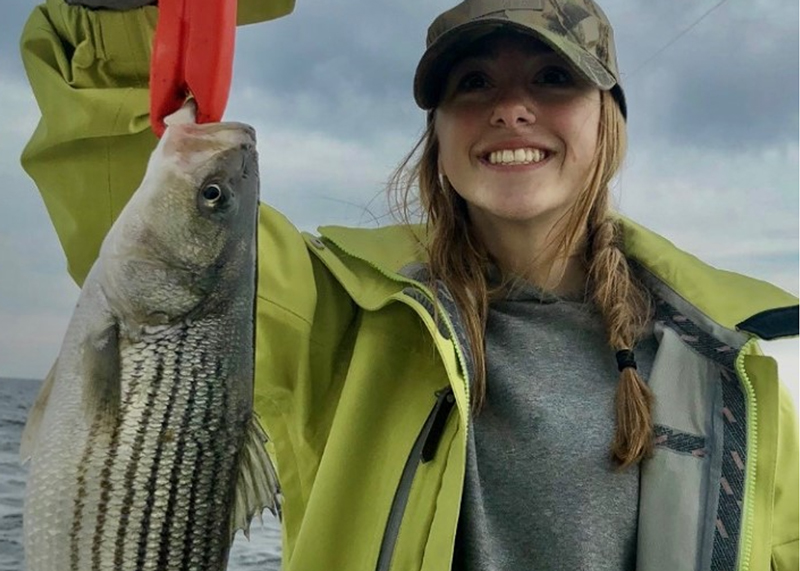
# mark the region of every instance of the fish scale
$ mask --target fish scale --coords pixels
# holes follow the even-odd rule
[[[85,282],[57,360],[29,416],[21,449],[22,458],[31,457],[24,518],[27,571],[223,571],[235,529],[248,529],[250,518],[265,507],[278,514],[279,491],[276,475],[265,450],[266,437],[252,411],[255,280],[255,242],[258,183],[254,133],[251,127],[233,123],[205,125],[177,124],[169,126],[150,160],[145,178],[112,227]]]
[[[167,437],[167,433],[178,433],[178,425],[188,403],[188,395],[180,390],[187,382],[182,366],[187,330],[183,329],[178,332],[177,338],[171,338],[166,344],[166,354],[161,356],[166,365],[162,374],[164,378],[174,379],[164,389],[160,399],[163,404],[162,413],[156,418],[150,418],[150,426],[145,428],[150,446],[155,449],[152,466],[145,467],[141,474],[143,479],[137,487],[146,494],[145,507],[142,513],[138,542],[137,566],[146,569],[155,568],[157,564],[161,534],[165,526],[169,525],[167,518],[167,497],[170,487],[170,475],[175,468],[175,443]]]
[[[178,485],[185,469],[194,465],[197,455],[197,446],[194,440],[198,432],[192,432],[191,420],[195,413],[196,407],[210,409],[208,402],[208,391],[199,376],[203,373],[203,364],[198,354],[188,353],[185,345],[179,349],[184,357],[188,357],[189,379],[183,386],[182,396],[187,402],[177,431],[178,439],[175,445],[175,460],[170,471],[169,482],[170,495],[168,500],[164,526],[161,531],[161,541],[159,547],[159,567],[166,567],[169,561],[178,561],[187,554],[184,545],[187,531],[184,527],[174,524],[176,517],[183,519],[189,510],[189,489]],[[192,487],[197,475],[192,474]],[[165,541],[167,537],[171,538],[169,542]]]
[[[199,464],[213,466],[212,470],[203,472],[193,481],[191,511],[196,514],[198,525],[187,533],[187,540],[184,544],[184,569],[192,569],[211,556],[211,542],[206,540],[204,532],[214,520],[214,506],[207,504],[201,506],[197,500],[200,491],[208,489],[212,494],[221,476],[220,467],[215,452],[219,451],[211,443],[210,435],[218,429],[218,417],[212,414],[213,409],[209,407],[205,412],[201,425],[192,428],[199,431],[204,436],[198,443]],[[221,402],[214,402],[215,406],[221,407],[226,406],[223,401],[224,395],[218,395],[217,399]],[[220,367],[218,362],[215,371],[215,377]],[[206,387],[210,392],[213,388],[206,384]]]
[[[126,539],[129,529],[137,529],[131,520],[134,514],[142,512],[141,500],[137,501],[137,490],[140,490],[137,475],[145,448],[145,441],[147,432],[144,428],[148,423],[155,410],[153,404],[158,392],[158,387],[155,382],[147,383],[147,379],[162,379],[163,364],[157,359],[147,359],[148,351],[142,353],[143,360],[136,364],[138,375],[129,380],[123,375],[123,388],[127,383],[131,397],[138,393],[142,396],[137,399],[131,398],[132,405],[126,415],[129,421],[123,425],[121,448],[126,459],[124,470],[116,472],[118,488],[124,490],[124,494],[117,494],[110,507],[120,514],[115,532],[108,530],[108,536],[114,538],[114,566],[119,568],[136,555],[129,542],[126,549]]]
[[[130,432],[140,435],[137,448],[153,450],[148,462],[135,461],[124,471],[134,476],[121,483],[125,489],[134,490],[134,496],[129,502],[133,513],[141,514],[141,518],[128,520],[128,527],[139,531],[123,544],[115,542],[115,552],[123,552],[122,562],[136,559],[136,569],[181,569],[181,559],[215,561],[215,557],[205,557],[205,546],[214,543],[214,537],[221,535],[218,525],[216,530],[207,528],[208,517],[201,509],[195,509],[193,535],[205,540],[184,550],[183,543],[188,530],[179,523],[183,518],[177,517],[175,508],[169,509],[171,497],[174,507],[184,496],[188,505],[187,491],[204,481],[206,490],[210,489],[220,466],[234,464],[236,459],[218,453],[209,462],[193,463],[199,445],[211,450],[224,449],[231,445],[238,448],[239,442],[221,441],[222,434],[218,432],[212,447],[209,433],[214,432],[227,412],[221,405],[225,388],[206,372],[204,376],[212,382],[204,382],[202,392],[197,388],[200,372],[192,364],[190,346],[202,346],[202,340],[190,335],[187,328],[176,332],[177,345],[168,344],[170,350],[163,355],[154,350],[156,363],[144,369],[156,372],[153,379],[135,379],[130,383],[155,387],[153,413],[144,421],[127,423],[136,428]],[[203,411],[209,428],[192,427],[188,424],[198,409]],[[112,521],[121,519],[123,505],[107,507]],[[91,570],[112,569],[118,556]],[[102,544],[117,536],[113,529],[106,535],[100,535]],[[169,387],[163,386],[163,378],[175,379]],[[176,485],[179,481],[192,483],[185,489]],[[177,439],[164,438],[168,432],[180,435]],[[167,566],[169,561],[179,561],[172,567]],[[244,420],[238,433],[244,434]],[[224,520],[224,514],[216,513],[217,517]],[[229,479],[224,485],[232,485]],[[180,558],[176,556],[180,548]]]

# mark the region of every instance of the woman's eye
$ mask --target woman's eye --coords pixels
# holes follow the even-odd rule
[[[535,83],[539,84],[559,86],[566,86],[574,83],[572,76],[568,71],[560,67],[549,67],[540,71],[536,76]]]
[[[462,76],[459,80],[456,87],[456,91],[460,92],[480,90],[488,86],[488,78],[483,74],[479,72],[471,72]]]

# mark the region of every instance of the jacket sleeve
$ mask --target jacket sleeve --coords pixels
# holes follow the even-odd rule
[[[773,519],[772,571],[798,571],[800,567],[798,520],[798,488],[800,461],[798,434],[798,420],[791,396],[785,386],[780,384],[779,409],[778,455],[775,470],[775,485]]]
[[[61,0],[50,0],[33,11],[23,30],[21,41],[22,60],[42,116],[22,155],[22,165],[37,185],[67,258],[69,273],[81,285],[98,253],[100,245],[110,226],[142,178],[148,157],[157,140],[150,130],[148,115],[149,102],[148,87],[150,47],[157,18],[157,8],[149,7],[123,12],[87,9],[68,5]]]
[[[126,11],[94,10],[68,5],[62,0],[48,0],[33,11],[23,30],[20,47],[23,63],[41,114],[36,130],[23,151],[22,166],[37,185],[67,258],[68,270],[76,282],[81,285],[97,255],[101,243],[111,224],[140,182],[156,140],[149,127],[149,66],[152,41],[159,10],[151,6]],[[294,0],[240,0],[239,23],[259,21],[290,13]]]

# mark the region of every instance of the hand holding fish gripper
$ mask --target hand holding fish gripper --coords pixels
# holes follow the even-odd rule
[[[237,0],[159,0],[159,17],[156,29],[151,60],[150,85],[150,115],[152,130],[160,137],[165,129],[164,118],[181,108],[189,96],[194,99],[196,106],[196,123],[220,122],[226,106],[231,84],[237,10]]]

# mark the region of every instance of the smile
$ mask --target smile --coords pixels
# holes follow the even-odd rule
[[[490,152],[485,158],[491,165],[522,165],[536,163],[540,162],[549,156],[547,152],[541,149],[531,148],[520,148],[512,150],[499,150]]]

